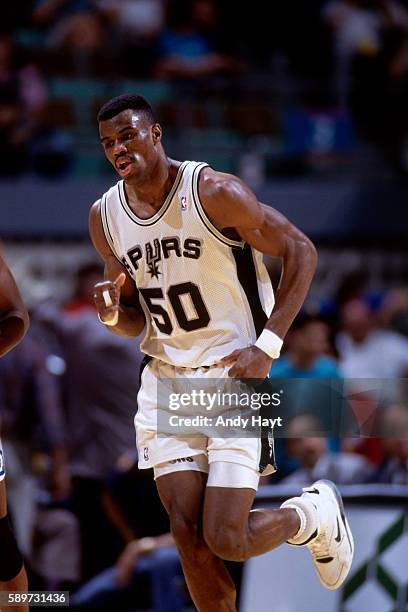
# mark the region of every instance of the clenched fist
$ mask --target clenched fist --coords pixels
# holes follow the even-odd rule
[[[119,317],[119,311],[121,288],[125,282],[126,276],[124,272],[121,272],[113,282],[109,280],[97,283],[94,288],[94,300],[101,322],[109,326],[114,326],[117,324]]]

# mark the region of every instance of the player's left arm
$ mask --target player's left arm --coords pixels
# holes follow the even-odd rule
[[[275,307],[264,328],[283,340],[305,299],[315,272],[317,261],[316,249],[310,240],[283,215],[271,207],[261,204],[251,190],[239,179],[230,175],[209,171],[200,183],[200,197],[207,213],[215,225],[220,229],[231,228],[247,243],[264,254],[281,258],[283,266],[282,274],[276,297]],[[273,359],[256,345],[249,348],[237,351],[226,357],[222,362],[234,364],[230,371],[231,376],[254,378],[266,378],[272,363]]]
[[[28,314],[12,274],[0,253],[0,356],[5,354],[17,345],[24,336],[29,326],[29,319]]]

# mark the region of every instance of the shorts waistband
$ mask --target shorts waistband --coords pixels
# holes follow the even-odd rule
[[[215,365],[203,366],[192,367],[182,366],[173,366],[176,367],[176,368],[188,371],[195,371],[201,369],[207,371],[215,367],[219,367],[214,364]]]
[[[214,368],[220,367],[220,366],[216,364],[197,366],[194,367],[177,365],[166,362],[155,357],[150,357],[148,361],[149,362],[155,361],[168,366],[185,371],[196,371],[200,369],[207,371]]]

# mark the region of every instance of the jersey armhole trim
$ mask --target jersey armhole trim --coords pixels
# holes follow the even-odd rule
[[[104,231],[105,237],[111,250],[113,254],[119,262],[123,265],[122,261],[117,254],[115,249],[112,235],[110,231],[108,220],[107,209],[107,194],[103,195],[100,206],[100,211],[103,229]]]
[[[193,199],[198,215],[209,232],[220,241],[230,247],[235,247],[244,248],[245,244],[245,241],[239,241],[227,238],[212,224],[203,207],[200,200],[198,191],[199,177],[202,169],[209,166],[209,164],[203,163],[196,166],[193,172],[192,183],[192,189]]]

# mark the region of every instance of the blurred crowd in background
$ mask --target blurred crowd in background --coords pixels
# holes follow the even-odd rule
[[[264,200],[280,208],[287,192],[274,193],[278,180],[307,177],[308,202],[299,191],[288,194],[308,209],[315,201],[311,184],[329,175],[346,193],[338,205],[352,200],[363,245],[353,243],[354,252],[341,254],[343,239],[319,234],[318,222],[324,214],[325,191],[315,221],[320,264],[308,302],[286,338],[284,353],[271,369],[271,379],[292,380],[290,397],[285,404],[285,434],[276,441],[279,472],[262,483],[307,484],[318,478],[330,478],[341,484],[374,483],[408,485],[408,309],[408,279],[405,248],[388,236],[373,243],[364,231],[378,183],[362,202],[346,185],[351,176],[366,185],[385,179],[378,200],[386,221],[390,184],[404,185],[408,169],[408,0],[314,0],[248,4],[216,0],[14,0],[3,7],[0,28],[0,189],[11,182],[14,191],[27,179],[51,181],[100,178],[104,188],[110,171],[98,143],[95,116],[100,105],[114,95],[130,91],[145,94],[163,124],[165,150],[174,158],[206,160],[219,170],[236,172],[255,189],[270,179],[272,197]],[[133,427],[141,358],[138,341],[114,336],[97,321],[92,298],[93,286],[104,274],[99,263],[83,254],[83,233],[74,247],[54,241],[68,238],[48,229],[34,247],[18,224],[5,248],[31,310],[31,330],[20,346],[0,362],[0,413],[7,468],[9,502],[19,542],[27,560],[31,589],[70,589],[77,609],[132,610],[146,608],[167,612],[191,609],[178,560],[150,471],[137,471]],[[343,418],[337,414],[326,391],[337,387],[339,396],[347,395]],[[45,213],[48,217],[68,216],[51,202]],[[33,222],[38,202],[32,201],[26,215]],[[276,289],[281,268],[269,267]],[[333,224],[345,224],[340,210]],[[67,300],[71,280],[75,289]]]
[[[408,34],[408,5],[406,0],[315,0],[305,3],[290,0],[267,7],[235,3],[233,7],[226,0],[18,0],[7,4],[2,13],[0,43],[0,173],[10,175],[27,171],[49,177],[68,173],[97,174],[108,170],[98,160],[94,132],[96,110],[101,102],[127,87],[146,94],[165,126],[166,141],[177,158],[177,127],[191,130],[185,139],[191,146],[193,160],[203,148],[203,136],[212,152],[212,158],[227,170],[238,171],[237,150],[261,154],[266,162],[265,173],[273,175],[307,173],[315,169],[310,157],[323,156],[330,167],[357,165],[362,143],[370,145],[377,164],[406,174],[408,166],[407,122]]]

